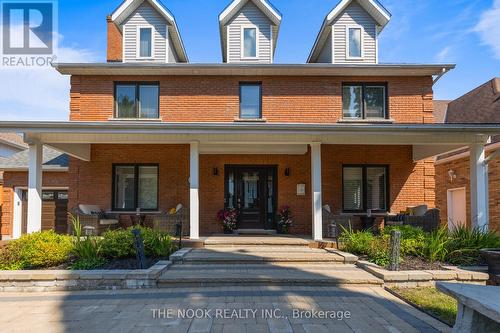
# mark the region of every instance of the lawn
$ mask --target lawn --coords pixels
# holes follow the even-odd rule
[[[398,294],[401,298],[415,304],[425,311],[439,318],[450,325],[454,324],[457,312],[457,301],[434,288],[435,287],[422,287],[418,288],[393,288],[392,291]]]

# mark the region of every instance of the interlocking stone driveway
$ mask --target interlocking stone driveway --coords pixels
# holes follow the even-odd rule
[[[403,303],[380,287],[219,287],[215,288],[169,288],[145,290],[33,293],[0,293],[0,332],[121,332],[238,332],[269,332],[273,333],[304,332],[311,333],[334,332],[366,332],[370,333],[385,332],[449,332],[451,329],[432,318]],[[338,318],[309,318],[312,310],[334,311],[324,315]],[[183,313],[190,318],[181,318]],[[339,321],[339,316],[346,317]],[[322,313],[315,312],[316,317]]]

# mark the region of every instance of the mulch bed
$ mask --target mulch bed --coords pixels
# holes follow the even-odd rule
[[[448,265],[446,263],[438,262],[434,262],[432,263],[423,259],[418,257],[408,256],[404,258],[403,262],[400,263],[400,270],[410,270],[408,271],[417,270],[447,270],[441,266],[446,265]]]

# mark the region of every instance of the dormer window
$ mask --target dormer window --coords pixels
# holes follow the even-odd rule
[[[139,39],[138,48],[138,57],[141,58],[152,58],[153,54],[153,29],[152,25],[147,27],[138,27],[138,41]]]
[[[242,27],[242,39],[243,41],[242,46],[242,50],[243,58],[256,58],[257,56],[257,27],[251,26],[253,27]]]
[[[348,42],[347,45],[347,58],[362,58],[362,44],[363,28],[359,26],[360,27],[347,27],[347,38]]]

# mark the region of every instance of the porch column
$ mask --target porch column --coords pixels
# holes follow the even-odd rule
[[[471,213],[471,223],[473,227],[477,227],[484,231],[488,231],[488,192],[487,169],[485,161],[485,155],[484,144],[474,144],[470,146],[470,191]]]
[[[190,239],[199,239],[199,142],[191,142],[190,145],[190,211]]]
[[[322,223],[322,196],[321,187],[322,183],[321,178],[321,143],[316,142],[311,144],[311,170],[312,204],[312,217],[313,223],[312,228],[313,232],[312,235],[314,240],[322,240],[323,236]]]
[[[31,233],[41,231],[42,203],[42,174],[43,144],[39,143],[30,143],[28,150],[29,159],[28,190],[28,199],[27,222],[27,233]]]

